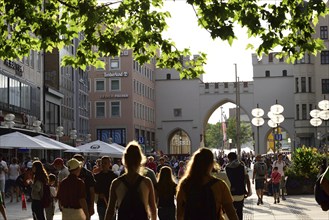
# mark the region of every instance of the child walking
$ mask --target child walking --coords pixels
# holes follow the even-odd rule
[[[281,175],[278,171],[278,167],[274,167],[272,171],[271,177],[272,183],[272,187],[274,200],[274,204],[279,203],[280,203],[280,196],[279,192],[280,188]]]

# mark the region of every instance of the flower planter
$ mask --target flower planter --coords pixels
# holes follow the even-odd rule
[[[310,194],[314,194],[314,185],[316,180],[314,179],[310,179],[299,177],[289,176],[287,180],[286,185],[287,194],[290,195],[295,195]]]

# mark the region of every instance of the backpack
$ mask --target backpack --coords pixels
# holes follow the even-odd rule
[[[260,176],[265,176],[265,175],[267,171],[266,164],[263,162],[259,162],[257,166],[257,174]]]
[[[43,184],[43,195],[41,199],[41,203],[43,207],[43,208],[47,208],[51,205],[52,201],[52,197],[50,191],[50,186],[47,184]]]
[[[316,181],[314,188],[314,194],[316,202],[320,205],[324,203],[325,203],[329,204],[329,197],[326,193],[321,187],[321,180],[324,174],[321,174]]]
[[[215,220],[219,219],[219,213],[216,212],[216,204],[215,200],[211,186],[217,182],[219,180],[214,178],[204,185],[200,187],[196,187],[192,185],[189,191],[186,195],[187,195],[186,201],[184,209],[184,220],[201,220],[199,219]]]
[[[243,164],[241,163],[236,167],[227,166],[225,167],[226,173],[231,184],[231,186],[230,190],[232,195],[245,195],[247,191],[246,192],[245,183],[245,177],[246,179],[245,172],[245,168]]]
[[[145,206],[138,191],[139,186],[144,177],[140,176],[139,176],[134,184],[130,185],[127,181],[124,177],[119,178],[126,187],[128,189],[122,201],[118,210],[118,220],[148,220],[148,214],[147,214]]]

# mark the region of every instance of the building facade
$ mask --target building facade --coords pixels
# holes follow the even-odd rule
[[[149,64],[141,65],[133,59],[132,50],[124,50],[119,57],[105,57],[101,59],[105,62],[105,69],[91,67],[89,77],[89,98],[90,124],[91,140],[101,140],[107,142],[114,142],[125,146],[130,140],[138,140],[143,147],[145,151],[152,151],[155,143],[155,81],[154,77],[155,63],[153,59]]]

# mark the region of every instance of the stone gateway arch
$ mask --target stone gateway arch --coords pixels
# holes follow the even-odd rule
[[[209,119],[213,112],[219,107],[226,103],[236,103],[236,87],[234,82],[203,83],[200,79],[189,80],[169,79],[171,80],[159,79],[156,82],[157,91],[156,98],[156,145],[158,149],[167,154],[190,154],[203,145],[203,140],[206,126]],[[259,143],[257,143],[256,132],[256,127],[252,126],[255,142],[255,146],[259,146],[259,153],[263,154],[267,152],[267,147],[268,135],[272,132],[272,128],[267,125],[268,118],[267,113],[272,105],[277,101],[286,108],[283,113],[285,118],[284,122],[280,124],[280,128],[286,131],[290,137],[294,137],[294,119],[293,88],[291,88],[293,77],[286,77],[286,80],[272,79],[267,78],[265,84],[263,78],[255,79],[255,81],[239,82],[240,111],[247,115],[251,121],[253,117],[251,114],[252,109],[259,105],[265,112],[264,118],[265,124],[259,128]],[[291,143],[292,148],[294,143]]]

